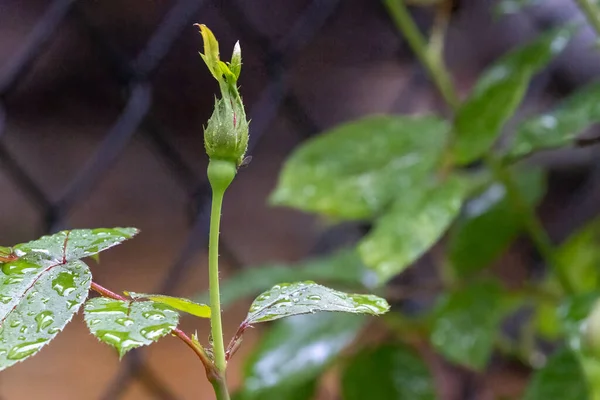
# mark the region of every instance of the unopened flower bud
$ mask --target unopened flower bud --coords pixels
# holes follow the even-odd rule
[[[242,161],[247,150],[249,134],[249,126],[241,100],[234,99],[224,98],[216,100],[213,113],[204,131],[205,147],[209,158],[232,161],[238,166]]]
[[[205,147],[210,159],[229,161],[234,163],[237,168],[242,162],[247,149],[249,134],[249,125],[242,100],[237,87],[237,83],[241,70],[241,49],[238,41],[234,47],[231,62],[225,63],[219,59],[219,45],[213,33],[204,25],[199,25],[201,34],[203,38],[205,52],[201,55],[212,74],[219,83],[222,98],[216,100],[213,113],[204,131]]]

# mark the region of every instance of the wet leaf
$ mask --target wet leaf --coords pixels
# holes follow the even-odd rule
[[[374,349],[363,350],[353,358],[345,368],[342,375],[342,392],[344,400],[382,399],[405,400],[436,400],[434,383],[430,371],[421,358],[410,349],[401,345],[386,344]]]
[[[558,54],[564,49],[575,31],[572,27],[563,27],[543,34],[531,42],[508,53],[484,72],[469,97],[460,108],[457,113],[454,126],[456,137],[454,148],[455,161],[461,164],[467,164],[477,159],[489,150],[496,141],[504,125],[512,116],[521,102],[533,75],[545,66]]]
[[[339,126],[306,142],[297,149],[287,161],[280,176],[278,185],[270,200],[273,204],[287,206],[310,212],[319,213],[335,218],[352,220],[370,218],[386,207],[395,197],[409,195],[415,187],[420,187],[439,159],[449,127],[443,120],[435,117],[371,116]]]
[[[445,357],[451,361],[476,370],[482,370],[487,363],[492,352],[495,339],[503,313],[500,288],[496,284],[484,282],[472,284],[467,287],[445,295],[437,308],[430,338],[432,345]]]
[[[136,229],[116,228],[114,229],[79,230],[60,232],[54,235],[46,236],[34,241],[14,246],[10,253],[15,255],[16,259],[0,264],[0,370],[8,367],[36,353],[59,333],[78,310],[86,298],[91,284],[91,274],[87,266],[79,258],[87,257],[118,244],[136,233]]]
[[[558,314],[559,318],[562,322],[562,327],[566,337],[566,344],[572,350],[579,353],[586,353],[586,343],[585,332],[588,318],[600,296],[598,292],[592,292],[573,296],[568,298],[558,309]]]
[[[186,298],[173,297],[164,295],[151,294],[131,292],[126,292],[127,295],[134,299],[146,299],[167,305],[174,309],[202,318],[210,318],[211,314],[210,306],[204,304],[200,304]]]
[[[576,137],[586,129],[600,121],[600,82],[594,82],[577,91],[566,99],[554,110],[523,121],[517,129],[508,157],[512,159],[524,157],[536,151],[556,148],[571,145]]]
[[[293,283],[283,283],[276,285],[256,298],[252,304],[245,321],[249,324],[271,321],[295,315],[313,313],[322,311],[377,315],[385,313],[389,310],[389,304],[383,299],[374,295],[348,294],[322,286],[310,281]]]
[[[589,399],[588,385],[580,363],[575,354],[567,349],[560,350],[550,358],[545,366],[535,373],[522,400],[584,400]]]
[[[306,396],[298,397],[298,400],[312,398],[312,393],[306,391],[311,385],[336,358],[344,348],[353,342],[366,321],[365,317],[339,313],[296,316],[278,321],[262,338],[255,351],[249,358],[244,370],[243,399],[276,399],[275,394],[288,393],[304,388]],[[279,397],[278,399],[287,399],[287,397]]]
[[[362,240],[359,246],[359,251],[366,265],[374,270],[379,278],[379,282],[383,283],[401,272],[420,257],[432,246],[436,243],[458,214],[463,200],[467,193],[468,186],[463,180],[456,178],[451,178],[441,185],[428,191],[416,192],[399,197],[390,211],[379,218],[376,222],[374,230]]]
[[[366,269],[355,250],[344,250],[332,255],[305,260],[291,265],[281,264],[274,264],[247,268],[222,282],[220,290],[221,296],[221,306],[226,307],[238,300],[246,297],[255,296],[268,289],[280,282],[286,282],[312,280],[322,283],[337,284],[346,287],[355,287],[359,286],[370,287],[374,281],[372,271]],[[209,294],[207,292],[197,297],[197,301],[202,303],[209,302]]]
[[[557,263],[564,271],[574,289],[578,293],[583,293],[592,291],[598,288],[600,283],[600,272],[598,268],[600,265],[600,219],[596,219],[571,235],[556,251]]]
[[[85,321],[91,333],[101,341],[114,347],[122,358],[129,351],[135,348],[153,343],[176,328],[179,320],[179,314],[170,307],[166,305],[152,301],[123,301],[100,297],[88,300],[84,307],[84,313]]]
[[[117,228],[107,229],[102,228],[98,229],[82,229],[78,230],[64,231],[23,244],[16,245],[13,249],[16,255],[20,257],[25,258],[31,262],[44,266],[54,265],[66,261],[70,261],[92,256],[100,252],[117,245],[131,238],[137,234],[138,230],[134,228]]]
[[[513,205],[507,197],[506,189],[502,183],[494,181],[485,190],[466,202],[461,216],[450,232],[449,247],[449,258],[456,273],[464,277],[478,272],[487,266],[500,256],[523,229],[523,220]],[[514,171],[512,174],[524,198],[531,204],[536,204],[541,200],[546,189],[545,181],[546,177],[541,169],[529,168],[525,170]]]
[[[44,268],[31,263],[25,259],[1,265],[3,272],[0,276],[0,350],[0,371],[35,354],[64,328],[86,299],[91,282],[91,274],[87,266],[82,261],[72,261],[66,264],[60,264],[53,267]]]

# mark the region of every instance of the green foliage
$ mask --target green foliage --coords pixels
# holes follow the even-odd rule
[[[214,78],[219,82],[222,98],[216,99],[213,113],[204,130],[205,148],[210,159],[214,160],[230,162],[234,167],[238,167],[242,162],[246,153],[249,139],[249,123],[247,119],[244,106],[236,84],[241,72],[241,48],[238,41],[234,47],[231,62],[227,63],[220,60],[219,49],[219,44],[211,30],[204,25],[198,25],[203,39],[205,51],[201,56]]]
[[[524,228],[524,220],[508,199],[506,187],[499,181],[495,180],[482,191],[468,201],[463,209],[463,214],[452,231],[449,240],[448,254],[455,271],[459,276],[464,277],[475,273],[486,267],[498,257]],[[529,168],[514,171],[513,175],[520,191],[528,203],[534,205],[540,201],[545,191],[545,175],[542,170]]]
[[[156,303],[160,303],[168,306],[174,309],[202,318],[210,318],[211,314],[211,308],[207,305],[197,303],[185,298],[174,297],[163,295],[130,292],[126,292],[127,295],[136,300],[143,299],[147,299]]]
[[[437,163],[449,127],[447,123],[437,117],[371,116],[339,126],[306,142],[296,150],[287,161],[280,176],[278,185],[270,200],[274,204],[297,208],[304,211],[320,213],[333,218],[352,220],[370,218],[379,214],[398,196],[409,194],[422,188],[422,183]]]
[[[425,191],[416,190],[398,198],[392,209],[377,220],[373,231],[365,237],[359,246],[359,250],[366,264],[376,272],[381,284],[385,282],[402,271],[427,251],[440,237],[459,213],[463,200],[467,193],[468,186],[464,180],[455,177],[451,177],[441,185]]]
[[[0,371],[35,354],[59,333],[72,318],[86,299],[91,282],[91,273],[87,265],[80,260],[116,245],[136,234],[137,230],[129,228],[81,230],[65,231],[30,242],[14,246],[8,253],[14,255],[13,260],[1,263],[0,284]]]
[[[585,376],[576,355],[570,351],[565,349],[559,351],[550,358],[544,368],[536,372],[522,400],[584,400],[589,399],[589,392]]]
[[[389,304],[383,299],[373,295],[349,294],[341,292],[322,286],[310,281],[291,283],[283,283],[276,285],[256,298],[252,304],[245,321],[249,324],[271,321],[278,319],[300,314],[307,314],[322,311],[377,315],[385,313],[389,310]]]
[[[576,352],[586,352],[585,335],[585,329],[586,321],[599,297],[599,293],[586,293],[567,298],[558,310],[558,314],[563,326],[564,334],[565,332],[567,346],[572,350]]]
[[[572,144],[577,135],[593,124],[600,121],[600,83],[596,82],[577,91],[561,103],[556,110],[533,117],[522,122],[518,128],[508,155],[509,158],[520,158],[528,155],[536,151],[564,147]]]
[[[469,163],[484,155],[495,142],[501,132],[502,127],[513,114],[520,103],[526,91],[532,76],[542,68],[564,49],[574,32],[571,27],[553,30],[539,37],[527,45],[512,51],[493,64],[479,79],[470,96],[459,109],[456,116],[454,127],[457,139],[454,144],[454,156],[457,163],[464,164]]]
[[[314,387],[314,382],[335,359],[346,346],[353,342],[365,324],[365,318],[342,313],[321,313],[323,314],[298,316],[279,321],[263,336],[257,348],[248,360],[244,372],[244,380],[241,398],[245,400],[257,399],[288,399],[282,394],[297,393],[293,400],[307,400],[312,398],[312,392],[307,390]]]
[[[428,368],[416,353],[407,347],[400,345],[386,344],[374,349],[367,349],[354,356],[345,368],[342,375],[342,391],[344,400],[381,399],[408,400],[436,400],[434,383]]]
[[[114,347],[122,358],[130,350],[144,345],[148,345],[171,332],[177,325],[179,321],[179,314],[170,307],[164,304],[152,301],[125,301],[101,297],[92,299],[86,302],[84,309],[86,323],[91,333],[101,341]]]
[[[575,290],[580,293],[590,292],[599,288],[600,282],[600,271],[598,267],[600,264],[600,219],[596,219],[589,223],[578,231],[572,234],[557,250],[557,257],[559,266],[564,270]]]
[[[490,358],[501,319],[503,315],[502,300],[502,292],[496,284],[484,282],[484,283],[473,284],[465,288],[446,294],[440,302],[437,308],[430,339],[435,348],[450,361],[478,370],[483,369]]]
[[[372,115],[334,128],[300,145],[286,162],[270,202],[338,220],[361,220],[372,229],[352,248],[327,257],[301,262],[291,268],[278,264],[247,270],[220,287],[218,262],[221,207],[225,191],[235,177],[247,148],[249,126],[237,84],[242,64],[239,42],[234,46],[231,62],[221,62],[218,41],[206,26],[200,25],[204,46],[203,59],[222,91],[205,131],[205,146],[210,160],[207,174],[213,190],[209,242],[210,307],[184,298],[131,292],[126,299],[93,282],[90,270],[81,258],[98,258],[98,253],[134,236],[138,230],[127,228],[66,231],[12,247],[0,247],[0,371],[36,353],[62,330],[84,302],[84,318],[93,336],[117,349],[119,356],[171,334],[183,340],[201,360],[219,400],[229,400],[226,378],[227,361],[236,353],[246,329],[257,323],[278,320],[262,338],[246,364],[237,400],[311,400],[323,375],[369,323],[369,316],[387,313],[390,307],[385,299],[369,294],[349,294],[314,283],[312,279],[359,291],[365,288],[388,294],[386,285],[436,244],[434,286],[427,290],[428,299],[438,296],[438,304],[409,317],[396,310],[379,327],[394,339],[366,349],[356,348],[344,361],[341,371],[341,390],[344,400],[365,399],[433,400],[436,396],[430,370],[414,350],[400,344],[408,338],[427,339],[432,348],[449,361],[479,372],[485,368],[494,352],[506,352],[526,363],[541,360],[537,337],[565,344],[533,377],[523,400],[600,400],[600,220],[588,224],[555,248],[534,211],[545,191],[545,173],[530,166],[513,166],[516,161],[537,151],[572,145],[583,130],[600,121],[599,82],[578,90],[554,110],[525,120],[518,127],[511,146],[501,152],[493,147],[526,94],[530,80],[564,49],[577,29],[571,26],[556,28],[500,58],[480,76],[468,98],[462,104],[443,63],[444,18],[435,18],[431,37],[425,40],[401,0],[386,0],[386,7],[452,110],[452,117]],[[527,233],[550,271],[542,281],[530,280],[514,291],[485,269],[522,233]],[[261,292],[226,350],[224,345],[220,311],[224,305]],[[211,348],[204,348],[195,333],[190,337],[177,328],[180,311],[211,320]],[[534,311],[534,319],[519,326],[519,337],[507,339],[499,330],[507,311],[526,308]],[[600,35],[600,14],[593,3],[578,2]],[[501,9],[513,12],[535,0],[504,0]],[[424,288],[408,286],[398,290],[401,299]],[[91,288],[102,296],[85,301]],[[450,231],[448,242],[442,240],[446,231]]]

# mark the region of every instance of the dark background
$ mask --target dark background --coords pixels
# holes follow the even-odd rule
[[[225,277],[239,269],[273,260],[296,261],[315,251],[323,251],[354,234],[352,226],[326,234],[328,225],[312,216],[266,206],[266,197],[273,188],[283,159],[303,140],[341,122],[374,113],[419,113],[442,110],[442,104],[379,1],[369,0],[234,0],[228,1],[168,0],[0,0],[0,244],[7,245],[32,239],[46,232],[78,227],[135,226],[143,229],[140,237],[102,256],[101,264],[91,267],[96,280],[114,290],[154,291],[189,296],[206,289],[207,193],[202,128],[211,112],[217,86],[198,55],[203,43],[193,23],[208,24],[220,41],[222,57],[228,59],[235,40],[240,39],[244,65],[240,84],[251,122],[251,166],[242,172],[228,193],[224,207],[222,259]],[[54,342],[35,357],[0,374],[0,397],[7,399],[59,398],[64,399],[181,399],[210,397],[210,389],[196,360],[176,339],[166,339],[142,354],[129,356],[119,365],[115,353],[89,335],[79,317]],[[462,0],[450,26],[446,56],[460,90],[465,94],[480,70],[505,51],[548,27],[579,16],[569,0],[551,0],[517,15],[493,18],[493,0]],[[552,239],[559,241],[600,211],[598,148],[545,153],[532,160],[551,169],[550,190],[541,210]],[[600,54],[591,50],[595,39],[591,30],[584,30],[561,57],[533,81],[521,117],[541,109],[598,75]],[[432,358],[440,388],[447,399],[487,399],[493,393],[517,393],[525,373],[510,366],[500,365],[481,380]],[[502,270],[519,278],[530,254],[517,248],[500,261]],[[239,385],[241,363],[260,332],[252,331],[230,369],[230,384]],[[226,334],[231,336],[249,305],[243,302],[226,313]],[[185,330],[198,329],[201,338],[208,336],[207,323],[184,319]],[[419,26],[426,30],[432,18],[426,9],[414,10]],[[334,399],[335,385],[326,382],[322,399]]]

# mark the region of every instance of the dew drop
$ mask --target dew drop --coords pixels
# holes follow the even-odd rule
[[[40,313],[35,317],[35,320],[37,324],[37,332],[44,330],[50,326],[54,321],[54,313],[50,311],[44,311]]]
[[[2,272],[7,275],[21,275],[29,273],[38,270],[39,266],[23,260],[19,260],[13,262],[2,264]]]
[[[134,324],[134,322],[132,319],[128,318],[117,318],[116,321],[119,324],[125,327],[128,327]]]
[[[67,296],[71,294],[76,288],[74,278],[72,272],[60,272],[52,282],[52,288],[61,296]]]
[[[142,312],[142,316],[147,319],[152,320],[160,320],[165,318],[165,314],[159,311],[148,311],[143,313]]]
[[[21,277],[15,276],[11,276],[7,278],[4,283],[9,285],[21,283],[23,280],[23,278]]]
[[[143,345],[142,342],[131,338],[129,332],[109,331],[98,331],[96,334],[97,337],[104,342],[113,346],[118,349],[121,355],[134,348]]]
[[[36,341],[23,343],[15,346],[11,348],[6,357],[11,360],[20,360],[25,358],[35,353],[46,343],[46,339],[39,339]]]
[[[169,324],[162,324],[160,325],[152,326],[141,329],[140,332],[143,337],[149,340],[155,340],[167,334],[173,327]]]

